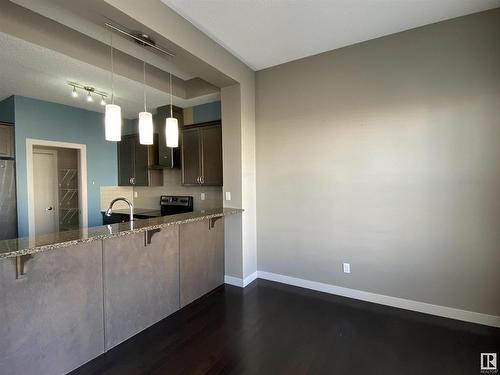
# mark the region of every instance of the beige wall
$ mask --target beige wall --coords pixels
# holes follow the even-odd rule
[[[242,207],[242,182],[241,131],[241,101],[240,84],[231,86],[221,89],[221,103],[223,150],[223,161],[224,181],[223,192],[231,192],[231,200],[227,201],[223,195],[224,203],[224,207]],[[240,215],[233,215],[225,218],[225,275],[243,279],[243,262],[242,239],[242,219]]]
[[[500,316],[500,13],[498,9],[397,34],[257,72],[257,139],[258,269],[270,272],[413,300]],[[351,262],[352,275],[341,273],[342,261]]]

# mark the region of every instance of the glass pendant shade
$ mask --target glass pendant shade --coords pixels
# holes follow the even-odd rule
[[[106,104],[105,109],[105,139],[108,141],[114,141],[116,142],[121,141],[121,127],[122,123],[121,114],[121,107],[117,105],[113,104]]]
[[[153,145],[153,125],[152,114],[148,112],[139,112],[139,136],[140,144],[145,145]]]
[[[178,121],[176,118],[170,117],[166,119],[166,129],[165,127],[166,135],[166,147],[177,148],[178,146],[179,130],[178,125]]]

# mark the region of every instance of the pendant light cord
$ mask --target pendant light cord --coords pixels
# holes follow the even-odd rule
[[[172,100],[172,90],[173,92],[172,83],[172,75],[170,71],[169,76],[170,93],[170,106],[171,118],[173,117]]]
[[[146,68],[145,61],[143,61],[143,87],[144,105],[144,112],[147,112],[146,97]]]
[[[111,71],[111,84],[112,88],[111,99],[113,105],[114,103],[114,70],[113,51],[113,34],[114,33],[110,32],[110,51]]]

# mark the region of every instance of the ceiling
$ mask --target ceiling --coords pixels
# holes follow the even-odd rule
[[[160,0],[220,44],[253,69],[258,70],[338,48],[432,23],[493,8],[500,7],[500,0],[209,0]]]
[[[96,97],[94,103],[88,103],[85,99],[85,93],[81,92],[80,97],[75,99],[71,97],[71,88],[66,82],[74,81],[91,86],[98,90],[110,93],[111,80],[109,71],[67,56],[49,49],[39,46],[0,32],[0,96],[0,100],[12,95],[19,95],[72,106],[99,112],[104,112],[104,108],[98,103],[100,98]],[[143,111],[143,85],[139,82],[115,74],[115,102],[121,106],[124,118],[136,119],[139,111]],[[166,92],[147,86],[146,91],[149,110],[168,104],[169,98]],[[190,99],[173,96],[173,104],[184,107],[210,102],[219,99],[219,92]]]

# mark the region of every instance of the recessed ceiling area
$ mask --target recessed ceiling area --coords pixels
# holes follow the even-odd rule
[[[171,72],[177,77],[185,81],[201,79],[216,87],[226,87],[236,83],[233,79],[156,32],[148,28],[147,24],[141,24],[133,18],[117,9],[104,0],[71,1],[65,0],[11,0],[1,4],[0,18],[3,22],[2,29],[8,28],[17,32],[18,27],[24,29],[17,36],[32,42],[52,43],[43,45],[67,54],[78,59],[85,60],[71,45],[77,38],[77,42],[86,44],[81,50],[93,51],[96,47],[109,45],[110,39],[110,29],[105,27],[105,23],[110,23],[129,31],[146,34],[155,40],[157,45],[174,53],[174,57],[167,56],[150,48],[145,48],[129,38],[118,32],[114,33],[113,40],[114,47],[127,55],[140,61],[144,60],[148,64],[166,72]],[[39,39],[39,34],[52,33],[52,38]],[[28,34],[31,39],[25,39]],[[158,1],[160,8],[162,3]]]
[[[313,0],[210,0],[160,0],[220,44],[253,69],[258,70],[327,51],[444,20],[499,7],[500,0]]]
[[[25,96],[99,112],[104,112],[104,108],[99,103],[100,97],[96,96],[94,102],[90,103],[85,100],[85,92],[81,91],[79,98],[71,98],[71,89],[67,81],[74,81],[93,87],[97,90],[105,92],[110,96],[111,88],[111,77],[109,71],[78,60],[52,50],[39,46],[0,32],[0,84],[0,101],[11,95]],[[124,117],[132,119],[137,118],[137,114],[144,109],[143,104],[143,83],[119,75],[115,75],[115,102],[121,106]],[[148,108],[154,112],[155,108],[168,104],[169,100],[168,93],[146,85]],[[182,107],[186,107],[218,100],[220,96],[218,92],[189,99],[185,99],[179,96],[173,96],[173,104]]]

